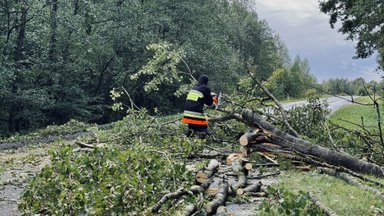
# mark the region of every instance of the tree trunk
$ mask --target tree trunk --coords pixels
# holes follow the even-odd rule
[[[228,189],[228,183],[224,182],[220,187],[220,188],[214,199],[210,202],[205,205],[205,211],[209,214],[214,214],[218,208],[218,207],[223,205],[224,204],[227,197]]]
[[[270,138],[266,135],[266,133],[259,129],[255,129],[255,130],[248,132],[247,132],[240,137],[239,142],[242,146],[246,146],[250,144],[256,144],[261,143],[270,142]]]
[[[334,151],[324,147],[310,143],[304,140],[290,135],[275,127],[269,123],[264,120],[261,116],[255,113],[248,109],[243,109],[239,115],[235,113],[234,117],[252,127],[259,126],[271,133],[271,139],[272,143],[281,146],[290,148],[304,154],[312,155],[321,159],[325,162],[333,165],[340,166],[347,168],[353,171],[363,173],[375,175],[380,177],[384,176],[384,171],[383,167],[377,165],[372,163],[367,162],[354,158],[350,155],[346,153]]]
[[[248,186],[244,188],[240,188],[237,190],[237,194],[240,195],[242,195],[246,193],[255,192],[260,192],[261,190],[262,185],[263,185],[261,181],[259,181],[259,182]]]
[[[238,189],[240,188],[244,188],[247,184],[247,171],[243,166],[242,160],[240,159],[238,159],[232,162],[232,168],[234,172],[237,176],[238,178],[237,182],[232,185],[231,184],[230,193],[231,195],[235,195]]]
[[[207,167],[203,170],[198,171],[195,178],[196,182],[200,183],[201,184],[205,183],[205,182],[211,178],[219,166],[221,164],[216,160],[211,160]]]
[[[20,102],[14,99],[17,98],[17,94],[19,87],[21,83],[21,76],[20,72],[23,66],[21,62],[24,58],[23,52],[24,46],[25,35],[26,27],[27,20],[28,8],[27,0],[20,2],[22,8],[20,18],[20,24],[17,28],[18,32],[18,36],[17,38],[14,59],[17,70],[15,70],[15,77],[12,83],[11,88],[12,95],[14,95],[14,98],[11,103],[9,111],[8,120],[8,129],[10,133],[16,132],[20,130],[20,121],[17,117],[18,113],[21,111]],[[18,0],[16,3],[19,3]]]
[[[318,170],[319,170],[323,173],[333,176],[335,176],[341,179],[350,184],[360,188],[366,191],[370,192],[374,194],[382,200],[384,200],[384,194],[380,191],[374,188],[363,184],[350,175],[346,173],[342,172],[337,172],[336,170],[328,168],[323,167],[319,167]]]

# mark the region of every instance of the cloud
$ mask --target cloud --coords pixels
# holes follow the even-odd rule
[[[321,15],[318,9],[318,2],[309,0],[301,1],[296,1],[276,0],[256,0],[256,8],[259,8],[263,13],[270,14],[277,14],[291,25],[295,26],[310,22],[308,19],[326,19],[326,15]]]
[[[329,16],[320,12],[318,2],[318,0],[297,0],[293,1],[281,0],[254,0],[256,6],[256,11],[261,19],[265,19],[270,27],[277,33],[284,42],[288,48],[291,56],[299,55],[303,58],[307,58],[309,60],[311,71],[317,78],[320,81],[331,78],[345,78],[354,79],[360,77],[373,80],[379,80],[379,75],[371,72],[377,67],[374,58],[359,60],[353,59],[355,52],[355,43],[351,41],[345,40],[345,36],[337,31],[338,27],[337,24],[334,30],[330,28],[329,21]]]

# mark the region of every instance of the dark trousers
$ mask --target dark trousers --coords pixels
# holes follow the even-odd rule
[[[194,134],[198,134],[198,137],[202,139],[203,139],[207,136],[208,132],[208,126],[206,125],[198,125],[188,124],[188,129],[186,133],[186,136],[189,137],[193,136]]]

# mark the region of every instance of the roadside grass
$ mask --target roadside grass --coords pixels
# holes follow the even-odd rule
[[[364,126],[367,130],[377,129],[377,114],[375,109],[372,104],[371,106],[366,105],[354,104],[350,104],[352,105],[347,105],[341,108],[335,112],[330,117],[328,121],[331,123],[350,129],[356,129],[359,127],[356,125]],[[372,103],[368,97],[362,97],[355,100],[362,103]]]
[[[299,172],[294,170],[290,170],[280,176],[278,187],[285,188],[294,192],[298,193],[300,190],[306,192],[312,192],[319,200],[323,204],[337,213],[337,215],[353,216],[354,215],[358,216],[363,215],[380,215],[382,214],[384,202],[373,194],[348,184],[341,180],[330,176],[321,174],[315,171],[309,172]]]

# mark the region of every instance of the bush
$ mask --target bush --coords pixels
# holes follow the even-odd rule
[[[289,111],[288,120],[292,127],[300,134],[313,140],[317,142],[323,143],[328,141],[326,121],[331,111],[328,109],[328,105],[325,101],[323,102],[317,97],[313,97],[308,100],[308,104],[303,106],[296,107]]]

